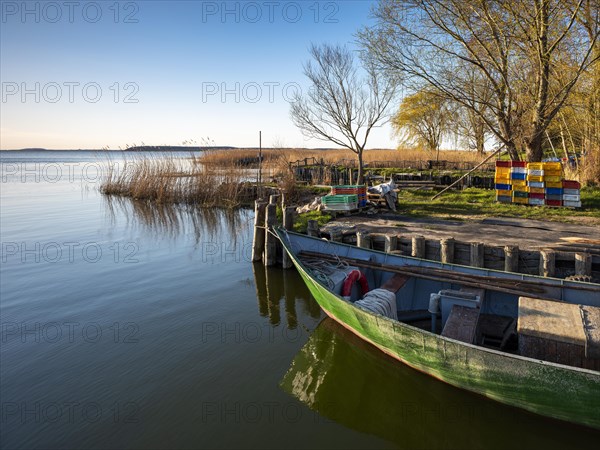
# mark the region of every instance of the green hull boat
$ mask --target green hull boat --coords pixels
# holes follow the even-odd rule
[[[312,294],[326,314],[358,336],[399,361],[449,384],[537,414],[600,429],[600,375],[591,342],[583,343],[585,356],[577,360],[580,343],[573,336],[591,337],[600,324],[588,323],[587,334],[584,320],[580,330],[566,331],[565,343],[558,342],[559,352],[570,353],[559,357],[574,359],[575,366],[522,355],[532,349],[552,355],[552,337],[536,328],[528,336],[527,324],[541,315],[531,305],[580,307],[594,313],[600,306],[600,285],[570,281],[447,264],[380,252],[323,240],[278,229],[277,233],[286,251]],[[360,271],[360,281],[370,286],[379,286],[395,294],[397,311],[390,317],[360,303],[368,296],[359,282],[353,283],[349,272]],[[542,309],[541,316],[549,315]]]

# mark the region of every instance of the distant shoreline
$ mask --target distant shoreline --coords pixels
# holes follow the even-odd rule
[[[158,152],[184,152],[189,151],[196,152],[230,150],[251,150],[260,151],[259,147],[244,147],[222,146],[195,147],[173,146],[141,146],[139,147],[132,147],[125,149],[58,149],[36,148],[10,149],[0,150],[0,152],[69,152],[67,151],[80,152]],[[342,150],[338,148],[297,148],[293,147],[279,148],[275,149],[270,147],[264,147],[261,149],[270,151],[275,150],[288,151],[292,150],[321,151],[329,151]],[[392,151],[397,149],[388,149],[375,148],[371,149],[364,149],[367,151]]]

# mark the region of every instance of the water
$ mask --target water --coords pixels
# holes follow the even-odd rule
[[[97,190],[98,175],[104,170],[103,160],[88,152],[3,152],[0,226],[2,246],[0,298],[1,338],[0,367],[1,426],[0,448],[480,448],[535,447],[560,448],[590,446],[600,434],[521,412],[455,389],[424,376],[388,358],[328,321],[322,322],[323,315],[295,271],[269,270],[249,262],[252,213],[244,210],[233,213],[147,205],[119,199],[107,200]]]

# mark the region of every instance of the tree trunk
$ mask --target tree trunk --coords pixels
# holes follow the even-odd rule
[[[542,143],[542,133],[537,133],[533,138],[527,141],[526,146],[526,154],[528,162],[540,162],[543,156]]]
[[[364,176],[363,157],[363,149],[359,149],[357,152],[358,166],[358,175],[357,179],[356,184],[359,185],[363,184],[364,180]]]
[[[516,146],[513,141],[510,141],[505,144],[506,150],[509,155],[511,159],[511,160],[518,161],[520,160],[519,154],[517,150]]]

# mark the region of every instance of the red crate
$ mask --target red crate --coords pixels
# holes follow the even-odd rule
[[[560,207],[562,206],[562,200],[548,200],[547,198],[546,203],[547,206]]]
[[[563,180],[562,183],[563,188],[572,189],[579,189],[581,188],[581,184],[577,181],[571,180]]]
[[[545,194],[543,193],[530,193],[529,196],[529,198],[543,199],[545,198]]]
[[[496,161],[496,167],[511,167],[511,161]]]
[[[527,162],[523,161],[511,161],[511,167],[523,167],[523,168],[527,167]]]

